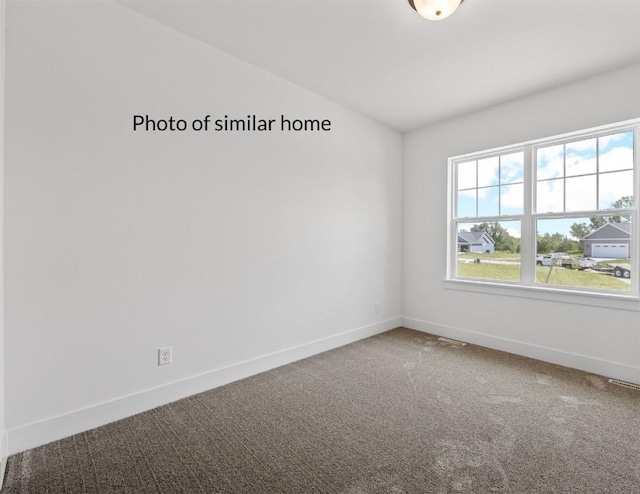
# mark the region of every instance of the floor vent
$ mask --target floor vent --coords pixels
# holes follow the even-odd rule
[[[438,340],[443,342],[455,345],[461,346],[465,346],[468,344],[467,343],[451,339],[444,337],[439,337]]]
[[[624,387],[640,391],[640,385],[635,384],[622,381],[614,379],[609,379],[608,381],[613,384]]]

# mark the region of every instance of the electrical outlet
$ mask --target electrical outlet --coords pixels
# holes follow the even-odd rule
[[[374,305],[374,311],[375,313],[379,313],[381,309],[380,308],[380,303],[378,302],[377,301]]]
[[[158,349],[158,366],[170,364],[172,361],[172,347],[171,346]]]

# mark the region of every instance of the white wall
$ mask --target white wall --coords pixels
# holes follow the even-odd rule
[[[8,5],[6,163],[6,421],[12,453],[233,379],[400,325],[401,305],[401,134],[110,2],[12,2]],[[133,133],[132,114],[197,118],[207,114],[242,116],[250,114],[332,119],[333,131],[319,134]],[[174,364],[157,367],[156,349],[173,345]]]
[[[640,383],[640,337],[638,312],[452,290],[444,287],[446,252],[447,157],[502,146],[633,118],[640,117],[640,64],[625,68],[413,132],[405,135],[404,194],[404,307],[405,325],[480,344]]]
[[[6,4],[5,0],[0,0],[0,466],[0,488],[2,485],[6,463],[5,462],[7,451],[7,443],[5,431],[5,406],[4,402],[5,388],[4,351],[4,262],[4,257],[3,253],[4,243],[4,151],[4,117],[5,113],[4,94],[5,68],[5,26]]]
[[[110,2],[11,2],[8,9],[6,160],[5,178],[6,422],[11,453],[398,325],[402,313],[407,326],[640,382],[640,335],[637,330],[638,313],[451,290],[443,288],[446,254],[443,239],[446,231],[446,157],[640,116],[640,65],[633,66],[407,134],[403,140],[396,132]],[[134,113],[191,118],[214,114],[331,118],[334,131],[324,134],[133,134],[130,120]],[[156,348],[173,345],[174,364],[157,367]]]

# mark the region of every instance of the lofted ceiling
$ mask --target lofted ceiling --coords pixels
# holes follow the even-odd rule
[[[450,18],[437,22],[424,21],[404,0],[118,0],[125,6],[225,52],[401,131],[407,131],[592,75],[640,61],[640,0],[466,0]]]

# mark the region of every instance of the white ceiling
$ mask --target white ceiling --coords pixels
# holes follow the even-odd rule
[[[466,0],[452,17],[438,22],[425,21],[403,0],[120,0],[121,4],[252,64],[399,130],[406,131],[628,64],[640,61],[640,0]]]

